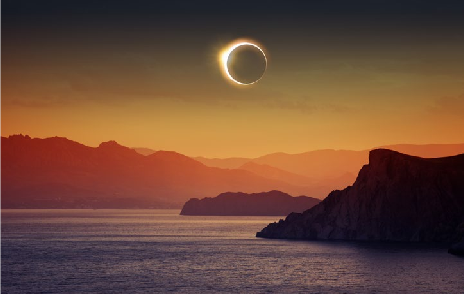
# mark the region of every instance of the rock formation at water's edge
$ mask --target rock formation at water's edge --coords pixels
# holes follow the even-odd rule
[[[284,220],[270,224],[261,231],[257,233],[257,237],[287,239],[326,240],[361,240],[423,242],[439,241],[450,242],[456,238],[456,229],[464,220],[464,154],[449,157],[426,159],[407,155],[385,149],[378,149],[370,152],[369,163],[361,169],[354,184],[341,191],[337,190],[332,192],[318,205],[302,213],[292,213]]]

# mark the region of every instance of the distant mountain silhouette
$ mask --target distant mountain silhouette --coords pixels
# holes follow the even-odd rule
[[[116,208],[180,207],[188,199],[194,197],[214,196],[224,191],[240,191],[250,193],[276,189],[299,195],[307,193],[307,188],[293,185],[277,180],[265,178],[245,170],[231,170],[208,167],[189,157],[170,151],[158,151],[145,157],[132,149],[120,145],[113,141],[105,142],[94,148],[63,138],[57,137],[42,139],[19,135],[2,137],[1,152],[2,208],[22,207],[29,208],[73,208],[77,207]]]
[[[223,193],[213,198],[205,198],[201,199],[193,198],[186,202],[180,214],[183,215],[204,215],[227,216],[281,216],[286,215],[292,212],[301,212],[312,207],[321,201],[318,199],[304,196],[294,197],[279,191],[271,191],[269,192],[248,194],[244,193]]]
[[[305,195],[323,199],[331,190],[343,188],[354,181],[356,172],[367,159],[367,151],[322,150],[292,155],[281,153],[268,155],[255,159],[240,158],[220,159],[206,159],[202,161],[225,166],[235,166],[234,170],[209,167],[197,161],[175,152],[161,151],[144,156],[132,149],[120,145],[113,141],[105,142],[95,149],[64,138],[32,139],[27,136],[17,135],[2,139],[2,207],[128,207],[180,207],[188,198],[213,196],[225,191],[239,191],[249,193],[276,189],[296,195]],[[432,156],[436,154],[451,153],[464,149],[464,143],[453,145],[394,145],[400,148]],[[151,150],[137,150],[147,155]]]
[[[138,153],[142,155],[143,155],[147,156],[152,154],[156,152],[155,150],[149,148],[139,147],[133,147],[132,149],[136,151]]]
[[[370,151],[369,164],[362,167],[354,184],[341,191],[334,191],[318,205],[302,213],[292,213],[283,221],[269,225],[256,235],[259,237],[314,240],[319,239],[350,240],[407,241],[450,241],[454,239],[458,225],[464,221],[464,154],[449,157],[429,159],[411,156],[384,149]]]
[[[247,170],[261,176],[272,179],[281,180],[291,184],[297,185],[304,186],[314,185],[314,181],[310,178],[296,174],[277,168],[264,164],[259,164],[252,161],[246,163],[239,167],[238,169]],[[350,184],[353,182],[351,180]]]
[[[206,165],[206,166],[223,168],[226,169],[236,169],[240,167],[246,163],[251,161],[253,159],[249,158],[239,158],[241,157],[234,158],[236,157],[230,158],[213,158],[197,157],[193,157],[193,159],[194,159]]]
[[[324,187],[326,192],[326,196],[329,192],[336,190],[332,187],[343,187],[343,188],[347,186],[352,185],[356,178],[356,173],[347,172],[345,173],[340,175],[333,178],[327,178],[317,182],[317,185],[319,185],[319,187]]]
[[[237,168],[250,162],[275,168],[284,171],[311,179],[313,181],[310,185],[312,189],[312,193],[308,195],[320,198],[324,198],[330,191],[343,188],[353,183],[360,168],[368,162],[369,151],[373,149],[359,151],[323,149],[298,154],[276,153],[266,155],[256,158],[247,159],[243,158],[210,159],[204,158],[195,158],[208,166],[226,166],[229,168]],[[411,155],[432,158],[456,155],[464,152],[464,144],[431,144],[425,145],[403,144],[385,146],[380,148],[388,149]]]
[[[252,161],[261,164],[265,164],[291,172],[318,180],[324,180],[328,178],[334,178],[349,172],[357,171],[368,159],[368,151],[336,150],[328,150],[319,150],[296,154],[276,153],[267,155],[254,159]]]

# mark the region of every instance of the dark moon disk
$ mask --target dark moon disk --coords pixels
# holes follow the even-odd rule
[[[262,77],[266,69],[266,61],[265,57],[261,51],[257,48],[251,45],[243,45],[236,48],[230,53],[227,61],[227,65],[229,72],[233,79],[241,83],[246,84],[254,83]]]

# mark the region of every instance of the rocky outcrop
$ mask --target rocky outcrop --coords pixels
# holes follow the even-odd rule
[[[370,151],[369,163],[361,169],[354,184],[341,191],[337,190],[332,192],[320,204],[302,213],[292,213],[284,220],[270,224],[257,234],[257,237],[317,240],[365,240],[388,241],[451,241],[455,233],[455,229],[464,219],[464,154],[450,157],[427,159],[415,157],[384,149]]]
[[[180,214],[183,215],[203,215],[226,216],[278,216],[287,215],[292,212],[301,212],[312,207],[321,201],[318,199],[304,196],[294,197],[282,192],[276,190],[268,192],[248,194],[244,193],[223,193],[213,198],[206,198],[200,199],[194,198],[186,202]]]
[[[457,228],[455,237],[448,251],[450,253],[455,255],[459,255],[464,256],[464,223],[461,223]]]

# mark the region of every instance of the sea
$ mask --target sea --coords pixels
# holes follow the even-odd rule
[[[464,293],[464,259],[447,253],[446,247],[434,244],[416,245],[396,243],[336,242],[273,240],[256,238],[255,233],[271,222],[278,221],[281,217],[249,217],[181,216],[178,210],[5,210],[1,210],[1,293],[244,293]]]

